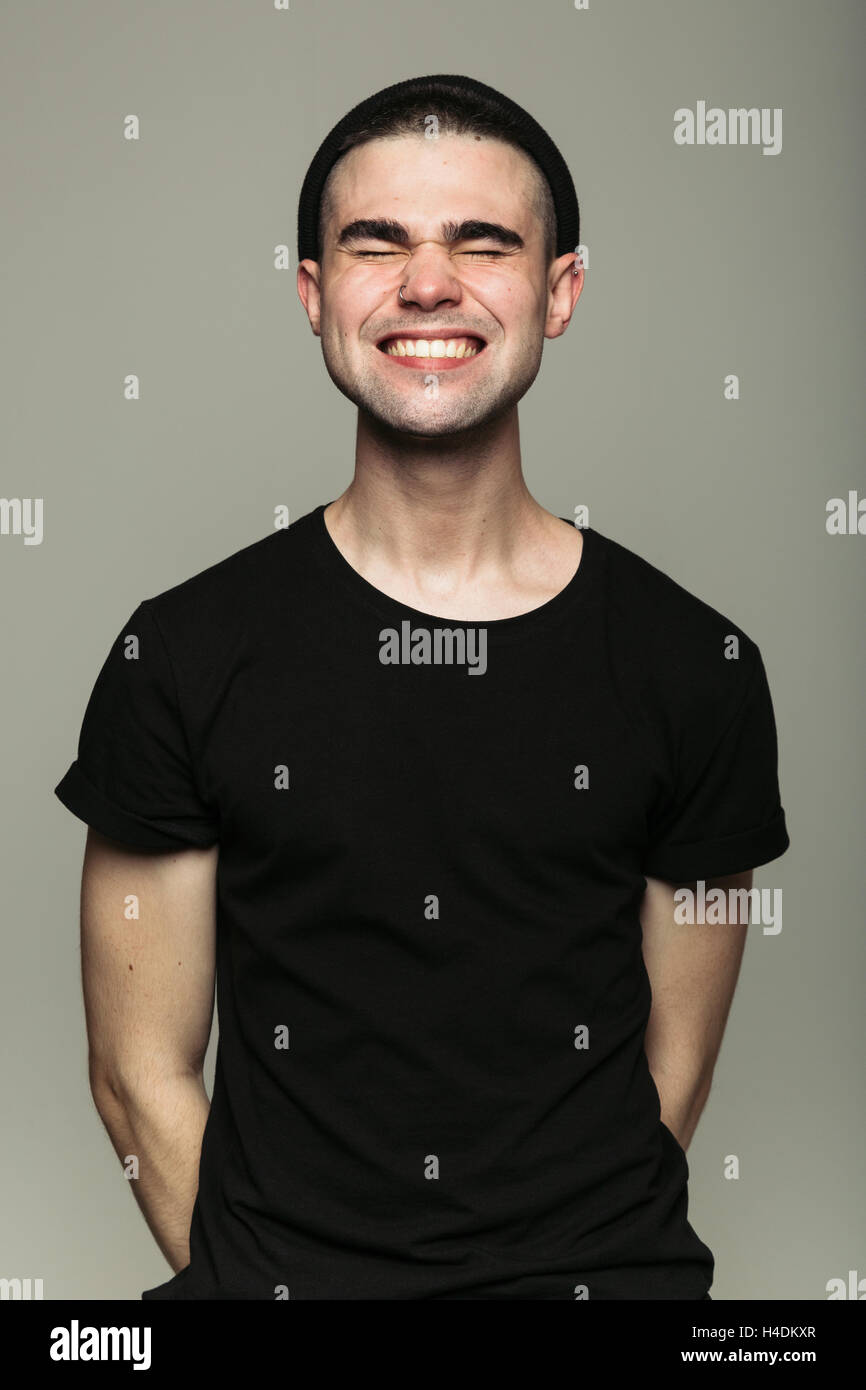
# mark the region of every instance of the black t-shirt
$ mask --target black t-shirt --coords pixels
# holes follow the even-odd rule
[[[779,857],[789,844],[779,795],[775,719],[760,651],[742,630],[631,551],[587,527],[577,574],[557,596],[523,616],[461,624],[408,608],[365,581],[342,556],[325,527],[324,505],[136,608],[114,642],[88,701],[76,759],[55,791],[66,807],[105,835],[135,848],[218,845],[217,1002],[220,1037],[185,1270],[141,1296],[147,1299],[702,1298],[712,1283],[713,1255],[687,1221],[687,1157],[664,1123],[643,1047],[652,996],[641,950],[639,909],[647,875],[680,882],[735,873]]]

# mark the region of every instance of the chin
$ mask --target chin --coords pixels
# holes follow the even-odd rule
[[[365,410],[382,425],[395,433],[417,438],[439,438],[457,436],[482,426],[499,411],[458,417],[447,415],[436,418],[411,414],[404,411],[387,412],[367,404],[360,407]]]

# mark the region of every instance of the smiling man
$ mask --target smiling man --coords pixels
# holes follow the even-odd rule
[[[689,1223],[686,1150],[709,1091],[743,952],[748,916],[680,923],[677,888],[748,890],[753,870],[787,849],[772,704],[759,647],[736,625],[610,537],[552,514],[532,497],[523,478],[517,407],[539,372],[544,342],[564,334],[583,288],[577,199],[564,159],[540,125],[505,96],[467,77],[435,76],[403,81],[361,103],[324,140],[303,183],[298,217],[298,291],[334,385],[358,407],[354,475],[340,497],[137,607],[116,638],[87,705],[77,754],[56,793],[87,825],[81,936],[93,1096],[119,1156],[138,1156],[137,1201],[175,1274],[144,1299],[704,1299],[712,1282],[714,1256]],[[216,977],[220,1032],[212,1100],[201,1078]],[[575,432],[571,401],[560,403],[563,446]]]

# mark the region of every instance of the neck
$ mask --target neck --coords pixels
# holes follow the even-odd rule
[[[362,563],[376,557],[380,562],[422,578],[427,571],[449,572],[453,582],[469,581],[478,569],[506,563],[519,547],[532,540],[549,514],[531,497],[522,474],[518,414],[515,406],[498,419],[485,422],[483,426],[446,437],[425,437],[393,432],[363,411],[359,412],[354,477],[348,488],[328,510],[328,526],[336,541]]]

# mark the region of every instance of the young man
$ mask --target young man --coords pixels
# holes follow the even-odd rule
[[[340,497],[137,607],[112,646],[87,706],[77,758],[56,792],[89,825],[82,898],[83,962],[93,1096],[119,1155],[139,1158],[135,1195],[175,1275],[144,1299],[706,1298],[714,1259],[687,1221],[687,1147],[709,1090],[743,950],[748,914],[730,890],[750,888],[751,870],[787,849],[772,706],[759,648],[735,625],[614,540],[549,513],[532,498],[522,477],[517,404],[536,377],[545,340],[564,333],[582,288],[577,201],[566,165],[543,129],[504,96],[470,79],[446,76],[404,81],[360,104],[325,139],[304,182],[299,211],[299,293],[334,384],[359,407],[354,478]],[[681,924],[675,892],[725,890],[723,921]],[[210,1105],[202,1081],[216,971],[220,1042]]]

